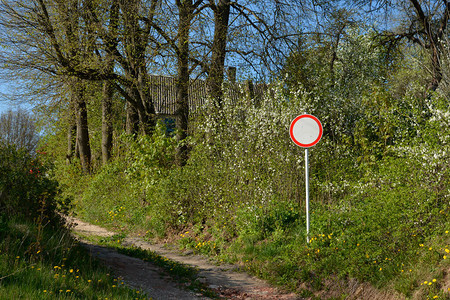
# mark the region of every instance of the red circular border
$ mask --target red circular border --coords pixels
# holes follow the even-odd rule
[[[318,118],[312,115],[306,114],[298,116],[291,122],[290,129],[290,136],[294,143],[301,147],[306,148],[311,147],[317,144],[320,140],[322,136],[323,132],[323,128],[321,123]],[[296,122],[301,119],[307,117],[313,119],[319,126],[319,135],[317,139],[311,143],[307,144],[303,144],[298,141],[294,138],[293,132],[293,128]]]

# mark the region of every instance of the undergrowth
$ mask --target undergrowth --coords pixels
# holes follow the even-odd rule
[[[88,219],[108,226],[138,233],[145,238],[169,238],[177,241],[179,246],[214,256],[219,260],[237,263],[252,273],[293,291],[313,292],[323,288],[327,278],[352,279],[395,290],[408,296],[415,295],[432,298],[448,298],[444,273],[449,265],[449,167],[449,122],[448,103],[437,96],[429,100],[424,111],[407,98],[394,99],[383,90],[376,90],[355,107],[335,107],[321,104],[325,101],[302,91],[287,91],[278,85],[257,107],[246,99],[232,101],[225,97],[221,110],[209,105],[193,120],[195,129],[188,140],[191,151],[187,165],[181,168],[172,164],[175,146],[174,138],[166,133],[163,126],[159,126],[152,137],[120,137],[117,141],[117,154],[108,165],[89,176],[79,176],[88,182],[80,197],[73,192],[77,212]],[[299,111],[308,111],[323,120],[324,137],[310,152],[311,243],[306,243],[303,152],[289,140],[288,131],[290,122]],[[340,116],[334,124],[329,115]]]
[[[85,249],[80,246],[65,227],[59,213],[64,212],[67,204],[63,201],[57,201],[55,197],[58,193],[58,183],[48,178],[49,166],[40,156],[32,156],[28,153],[12,146],[0,145],[0,224],[0,299],[140,299],[145,296],[139,291],[135,291],[125,287],[123,281],[119,278],[115,278],[107,269],[91,258]]]

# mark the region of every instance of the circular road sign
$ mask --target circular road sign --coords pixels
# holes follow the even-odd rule
[[[302,115],[298,116],[291,122],[290,129],[290,136],[294,143],[301,147],[306,148],[312,147],[318,143],[322,136],[323,130],[321,123],[315,116],[307,114]]]

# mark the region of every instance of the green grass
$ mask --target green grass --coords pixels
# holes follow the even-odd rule
[[[139,222],[127,216],[127,211],[133,211],[140,203],[124,197],[124,202],[114,214],[111,206],[98,207],[99,213],[104,216],[104,226],[123,229],[127,232],[140,233],[142,238],[151,238],[148,233],[154,231],[157,224],[164,228],[165,235],[180,247],[216,257],[220,261],[236,263],[248,272],[290,291],[305,293],[307,289],[313,292],[325,288],[324,283],[331,275],[344,281],[354,277],[360,282],[368,282],[377,287],[399,292],[407,296],[422,292],[432,298],[437,296],[441,299],[448,297],[449,291],[442,290],[442,271],[449,267],[450,254],[446,255],[445,249],[450,249],[449,207],[445,202],[445,180],[433,187],[432,176],[428,184],[418,184],[416,177],[429,176],[417,166],[403,159],[381,162],[377,170],[360,179],[362,183],[367,182],[368,186],[363,189],[358,188],[359,181],[338,201],[327,203],[311,202],[311,217],[312,241],[307,246],[306,241],[304,208],[295,202],[276,199],[270,204],[264,206],[255,201],[246,205],[232,206],[222,199],[223,206],[215,206],[215,215],[204,216],[197,221],[194,217],[202,212],[192,209],[193,218],[188,222],[176,223],[171,219],[162,220],[173,209],[170,198],[135,209],[147,215]],[[98,215],[92,214],[89,218],[101,221]],[[116,176],[106,178],[112,185]],[[425,286],[422,282],[431,280],[432,284]],[[123,235],[111,238],[121,240]],[[392,182],[388,186],[382,182]],[[82,201],[90,201],[88,197]]]
[[[79,245],[68,233],[65,229],[45,228],[40,232],[35,223],[16,220],[6,220],[0,217],[0,299],[147,299],[141,291],[137,291],[127,288],[121,280],[117,278],[95,260],[90,257],[86,250]]]

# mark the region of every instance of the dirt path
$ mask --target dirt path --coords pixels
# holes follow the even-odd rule
[[[193,266],[199,270],[199,280],[218,292],[222,298],[231,299],[259,299],[263,300],[274,299],[302,299],[294,294],[282,294],[263,281],[244,273],[238,272],[236,267],[232,265],[222,265],[218,266],[211,263],[204,257],[192,254],[184,255],[166,248],[162,245],[154,245],[137,238],[126,238],[123,244],[136,246],[143,249],[152,251],[171,260]],[[169,277],[161,275],[161,270],[151,263],[121,254],[111,249],[92,244],[84,240],[80,241],[89,249],[92,255],[98,258],[107,265],[130,286],[145,291],[150,298],[157,299],[209,299],[203,296],[183,289]],[[77,219],[69,218],[69,222],[74,224],[74,231],[82,235],[108,237],[113,236],[115,233],[95,225],[89,224]]]

